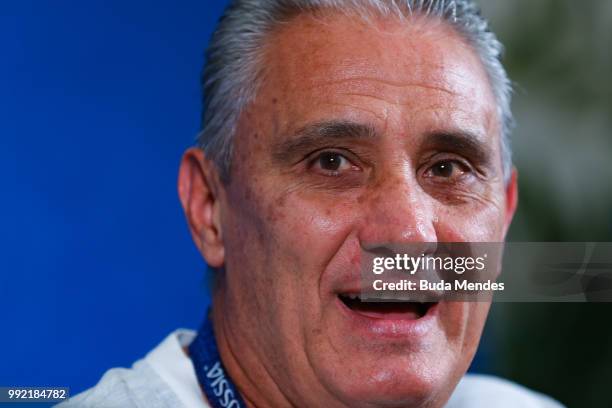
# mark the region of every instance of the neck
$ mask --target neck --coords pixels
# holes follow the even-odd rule
[[[260,358],[259,353],[254,344],[248,340],[253,338],[233,322],[241,322],[240,318],[234,319],[234,311],[229,302],[225,302],[225,296],[222,288],[218,288],[213,299],[212,320],[218,351],[226,371],[249,408],[288,407],[292,405],[276,384]]]

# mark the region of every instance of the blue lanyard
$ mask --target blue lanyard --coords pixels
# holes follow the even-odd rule
[[[241,397],[232,381],[226,373],[219,355],[211,321],[206,318],[193,342],[189,345],[189,354],[194,366],[199,383],[205,394],[209,403],[215,408],[246,408],[246,405]]]

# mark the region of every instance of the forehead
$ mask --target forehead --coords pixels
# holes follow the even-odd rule
[[[430,126],[439,126],[453,122],[451,126],[478,127],[482,129],[465,129],[480,134],[495,132],[497,121],[494,99],[484,68],[474,50],[446,23],[426,17],[412,17],[401,21],[397,18],[371,18],[368,22],[357,16],[335,13],[322,14],[301,14],[272,33],[266,44],[263,61],[263,82],[255,102],[263,116],[276,121],[275,128],[288,132],[290,127],[299,127],[324,116],[365,119],[388,127],[391,121],[397,126],[414,125],[419,121],[428,122]]]

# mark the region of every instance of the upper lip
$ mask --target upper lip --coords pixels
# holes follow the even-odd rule
[[[341,296],[345,296],[351,298],[358,298],[365,301],[372,300],[374,301],[379,300],[396,301],[400,302],[402,301],[424,303],[436,303],[443,300],[443,296],[440,292],[424,291],[417,291],[412,293],[385,291],[369,291],[365,292],[352,290],[350,291],[342,291],[336,292],[336,295]]]
[[[343,272],[339,278],[336,286],[332,290],[336,296],[340,295],[350,297],[357,296],[363,299],[381,300],[379,299],[427,303],[433,303],[440,302],[444,297],[444,292],[430,291],[415,291],[411,292],[405,291],[377,291],[370,287],[364,287],[363,279],[359,270],[351,269]]]

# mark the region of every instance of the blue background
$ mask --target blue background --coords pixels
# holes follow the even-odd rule
[[[199,128],[200,106],[199,74],[204,60],[204,49],[225,1],[69,1],[49,2],[3,1],[0,19],[0,100],[0,385],[70,386],[74,394],[94,384],[108,367],[130,365],[177,327],[197,327],[208,303],[204,282],[205,264],[191,242],[176,193],[177,171],[182,151],[192,144]]]

